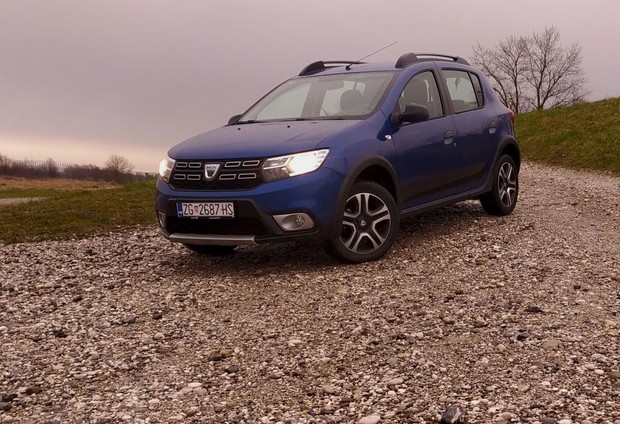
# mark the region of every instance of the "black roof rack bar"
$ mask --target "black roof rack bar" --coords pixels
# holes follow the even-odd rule
[[[466,65],[470,65],[468,61],[461,57],[457,56],[448,55],[432,53],[418,53],[417,56],[420,57],[434,57],[444,59],[448,59],[457,63],[463,64]]]
[[[343,61],[317,61],[312,63],[308,65],[304,68],[302,70],[299,74],[299,76],[303,76],[312,74],[326,69],[330,67],[333,67],[337,65],[345,65],[362,64],[366,62],[355,61],[345,60]],[[325,66],[330,65],[332,66]]]
[[[463,58],[458,56],[444,55],[445,54],[426,53],[405,53],[399,57],[395,65],[396,68],[401,69],[405,68],[415,63],[427,58],[436,58],[453,61],[457,63],[468,65],[470,64]]]
[[[405,68],[419,61],[419,60],[416,54],[410,52],[408,53],[404,53],[404,54],[400,56],[395,65],[396,68],[401,69]]]
[[[409,52],[400,56],[395,65],[395,68],[402,69],[428,58],[435,58],[452,61],[460,64],[469,65],[469,62],[462,57],[442,54],[430,53],[419,53],[417,54]],[[347,65],[347,71],[351,65],[367,63],[366,62],[341,60],[343,61],[316,61],[306,66],[299,74],[299,76],[304,76],[316,73],[338,65]]]

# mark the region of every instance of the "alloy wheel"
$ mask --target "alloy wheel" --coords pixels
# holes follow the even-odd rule
[[[515,202],[517,194],[517,175],[515,170],[511,163],[507,162],[502,164],[498,174],[498,193],[500,200],[505,207],[511,207],[514,202]]]
[[[366,254],[374,251],[381,247],[389,236],[392,223],[392,219],[387,205],[381,198],[371,193],[363,192],[354,194],[346,201],[340,238],[342,245],[352,252],[358,254]]]

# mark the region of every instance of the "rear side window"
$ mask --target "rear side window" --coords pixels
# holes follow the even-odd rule
[[[479,78],[474,74],[465,71],[449,70],[443,70],[443,74],[454,109],[455,113],[463,112],[479,108],[484,105],[484,98]]]

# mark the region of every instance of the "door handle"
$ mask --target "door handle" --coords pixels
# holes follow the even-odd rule
[[[454,131],[450,130],[449,130],[445,132],[443,138],[445,144],[447,145],[452,143],[454,139]]]

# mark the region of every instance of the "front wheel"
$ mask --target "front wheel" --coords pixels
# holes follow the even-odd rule
[[[225,255],[232,254],[236,246],[220,245],[205,245],[187,244],[183,244],[186,248],[196,253],[211,256],[221,256]]]
[[[352,263],[357,263],[376,260],[382,257],[390,249],[398,233],[399,219],[398,209],[395,201],[391,194],[382,186],[373,182],[364,181],[355,183],[345,203],[344,210],[340,212],[338,236],[326,243],[325,248],[327,252],[338,259]]]
[[[502,155],[499,159],[493,174],[493,185],[491,191],[482,195],[480,199],[482,207],[488,214],[501,216],[510,214],[514,209],[516,205],[519,190],[518,173],[514,160],[508,155]]]

